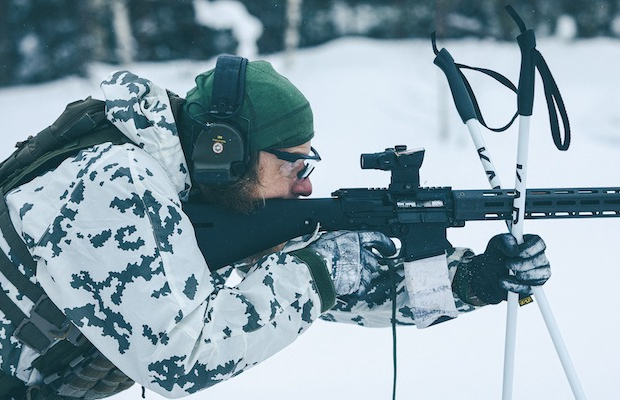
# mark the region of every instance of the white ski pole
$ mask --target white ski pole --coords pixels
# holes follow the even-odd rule
[[[529,126],[530,116],[519,115],[519,134],[517,156],[517,165],[515,191],[515,197],[513,201],[513,218],[511,228],[511,232],[519,244],[523,244],[523,220],[525,216],[525,205],[527,162],[527,151],[529,143]],[[514,370],[516,347],[517,315],[518,315],[518,294],[509,291],[507,301],[507,311],[505,337],[504,362],[504,366],[502,396],[502,400],[508,400],[512,399],[514,376]]]
[[[515,195],[513,206],[513,212],[512,233],[519,244],[523,243],[523,224],[525,216],[527,165],[527,158],[529,143],[530,121],[533,109],[535,74],[535,66],[532,54],[536,46],[535,36],[532,29],[525,29],[525,25],[512,7],[508,6],[507,11],[519,26],[521,33],[517,38],[521,53],[521,66],[518,89],[518,99],[519,131],[516,168]],[[537,300],[538,306],[565,372],[575,398],[579,400],[586,398],[580,382],[548,302],[542,286],[532,286],[532,291]],[[516,322],[518,295],[509,292],[506,330],[505,362],[503,399],[508,400],[512,398],[512,390],[516,329]]]
[[[478,153],[483,169],[492,188],[502,189],[498,174],[479,128],[479,124],[472,101],[460,76],[452,57],[446,49],[442,48],[441,52],[435,49],[436,57],[434,61],[445,73],[458,111],[461,118],[467,127]],[[508,315],[511,317],[507,319],[504,356],[503,395],[503,399],[509,399],[512,392],[514,369],[514,357],[516,345],[516,324],[518,297],[516,293],[508,292]],[[508,230],[511,230],[511,224],[507,221]]]
[[[440,67],[447,76],[456,106],[461,118],[468,128],[479,155],[481,162],[492,188],[501,188],[499,177],[479,129],[479,123],[470,97],[458,72],[453,59],[445,49],[439,51],[434,47],[437,56],[434,63]],[[514,371],[514,357],[516,345],[516,321],[518,306],[518,297],[516,293],[508,292],[508,315],[506,329],[504,372],[503,399],[511,399]],[[551,335],[558,337],[559,330],[542,289],[539,306]],[[527,133],[519,135],[520,145],[518,153],[524,159],[519,159],[518,165],[523,173],[526,162],[529,137],[529,117],[520,124]],[[522,197],[516,202],[515,206],[521,205],[520,209],[523,213],[520,218],[521,224],[515,229],[520,230],[512,233],[521,236],[520,243],[522,243],[522,224],[525,208],[525,180],[523,179]],[[570,364],[570,358],[567,359],[567,351],[558,350],[558,354],[563,364]],[[573,388],[576,375],[565,367],[565,370]],[[509,222],[508,227],[512,230]],[[561,334],[558,340],[561,341]]]

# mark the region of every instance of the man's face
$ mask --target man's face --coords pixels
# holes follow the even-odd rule
[[[279,159],[276,155],[262,151],[259,153],[258,174],[258,179],[259,183],[256,188],[255,199],[283,198],[288,199],[303,196],[309,196],[312,192],[312,185],[310,178],[300,179],[297,177],[297,173],[304,168],[303,163],[293,163]],[[279,149],[281,151],[294,154],[301,154],[308,155],[311,151],[311,145],[309,141],[301,145],[289,148]]]

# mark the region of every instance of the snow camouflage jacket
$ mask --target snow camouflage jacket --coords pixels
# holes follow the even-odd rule
[[[107,118],[138,145],[105,143],[83,150],[57,167],[8,193],[6,199],[12,221],[37,262],[37,274],[28,278],[43,287],[52,300],[105,356],[137,383],[166,397],[182,397],[232,377],[259,363],[290,344],[318,318],[367,326],[389,326],[392,311],[391,290],[393,283],[388,274],[376,275],[371,288],[364,296],[352,295],[339,298],[335,307],[321,315],[320,298],[308,268],[300,259],[287,252],[307,245],[302,239],[292,242],[281,252],[262,257],[234,287],[226,284],[233,267],[210,272],[195,240],[191,223],[182,210],[182,202],[187,199],[191,183],[166,91],[149,81],[123,70],[110,75],[101,85],[106,98]],[[29,365],[38,354],[11,337],[11,327],[0,311],[0,367],[31,385],[41,378]],[[398,324],[414,324],[401,269],[396,273]],[[1,288],[27,313],[33,305],[0,275]],[[458,263],[469,260],[473,254],[465,249],[457,249],[448,256],[451,278]],[[455,298],[458,311],[465,312],[474,309]],[[10,257],[6,242],[0,238],[0,248]]]

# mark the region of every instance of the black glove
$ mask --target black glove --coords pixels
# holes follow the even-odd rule
[[[384,234],[377,232],[363,232],[336,231],[323,234],[319,239],[309,245],[308,249],[312,250],[324,259],[331,272],[335,290],[338,295],[345,295],[357,292],[362,294],[371,280],[372,274],[380,268],[379,263],[380,256],[390,256],[396,253],[396,248],[393,242]],[[374,254],[373,249],[381,255]]]
[[[471,304],[479,305],[484,304],[495,304],[507,299],[507,291],[528,295],[531,291],[531,286],[543,285],[551,275],[550,265],[544,252],[546,248],[544,241],[537,235],[524,235],[524,242],[518,246],[515,237],[508,233],[495,236],[489,241],[486,251],[482,254],[475,257],[470,263],[458,267],[452,287],[462,300]],[[512,271],[515,275],[510,275],[508,271]]]

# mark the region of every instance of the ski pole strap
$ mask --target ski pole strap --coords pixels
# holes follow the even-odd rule
[[[472,88],[466,77],[461,70],[468,69],[482,73],[494,79],[517,94],[518,92],[516,86],[507,78],[499,73],[489,69],[469,66],[455,62],[449,52],[443,47],[440,52],[436,45],[436,35],[433,31],[431,38],[433,50],[436,56],[434,62],[445,74],[451,89],[454,101],[460,116],[464,123],[471,118],[476,118],[482,125],[488,129],[496,132],[500,132],[504,131],[510,127],[517,117],[517,111],[505,126],[498,128],[489,127],[483,118],[482,113]]]
[[[431,35],[433,49],[436,56],[435,63],[445,72],[452,89],[452,83],[456,81],[454,71],[458,73],[469,99],[460,90],[452,92],[457,107],[462,119],[470,115],[469,106],[473,106],[475,116],[482,126],[494,132],[502,132],[509,128],[514,122],[519,114],[524,115],[531,115],[531,104],[533,104],[533,88],[526,90],[521,84],[518,89],[508,78],[497,72],[489,69],[469,66],[461,63],[456,63],[444,48],[440,52],[436,46],[436,37],[434,31]],[[512,91],[518,94],[518,109],[507,124],[499,128],[490,127],[484,119],[480,107],[470,83],[462,71],[464,68],[482,73],[494,79]],[[570,126],[566,109],[558,87],[541,53],[533,46],[527,59],[531,59],[532,73],[538,71],[542,81],[548,110],[552,137],[554,143],[559,150],[568,150],[570,143]],[[558,117],[558,113],[561,118],[564,135],[562,136]],[[459,109],[459,104],[466,104],[465,111]],[[520,79],[521,83],[531,79]],[[532,92],[525,97],[524,92]],[[531,99],[532,101],[525,101],[526,97]],[[530,111],[524,114],[528,107]],[[528,72],[531,67],[527,67]]]
[[[535,65],[541,77],[543,85],[549,115],[552,137],[555,144],[558,149],[564,151],[568,149],[570,145],[570,126],[565,106],[557,85],[542,55],[538,50],[534,49],[532,54]],[[558,120],[558,112],[562,120],[564,135],[563,140]]]
[[[518,26],[521,33],[517,37],[517,41],[521,50],[521,68],[519,80],[518,99],[518,114],[523,115],[531,115],[533,106],[535,73],[537,69],[542,81],[549,115],[552,138],[557,148],[564,151],[568,149],[570,144],[570,127],[564,103],[556,83],[542,55],[536,48],[536,41],[534,31],[526,28],[525,24],[512,6],[508,4],[505,8],[513,20]],[[562,120],[564,132],[564,137],[562,140],[558,118],[558,112]]]
[[[457,63],[456,66],[463,80],[463,82],[468,92],[475,110],[478,119],[481,124],[488,129],[495,132],[500,132],[504,131],[510,127],[518,116],[518,112],[515,112],[511,119],[505,126],[498,128],[493,128],[487,125],[485,121],[472,88],[461,69],[468,69],[483,73],[493,78],[517,94],[517,88],[509,79],[493,70],[483,68],[467,66],[467,65]]]

